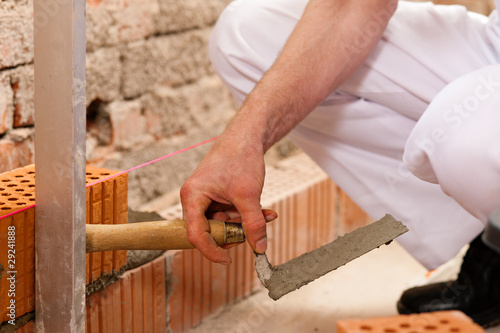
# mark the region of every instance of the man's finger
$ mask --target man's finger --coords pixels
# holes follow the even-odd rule
[[[231,259],[227,251],[217,245],[210,233],[210,229],[208,221],[205,216],[205,210],[210,205],[211,199],[199,194],[186,195],[187,190],[181,193],[181,199],[183,207],[184,218],[186,219],[187,229],[187,238],[195,247],[199,249],[202,254],[210,260],[218,263],[227,264],[231,263]]]
[[[242,222],[246,237],[250,245],[255,252],[260,253],[264,253],[267,248],[266,225],[266,221],[263,213],[259,204],[255,205],[249,205],[247,201],[245,207],[239,207],[238,204],[235,204],[236,208],[240,211],[241,215]]]

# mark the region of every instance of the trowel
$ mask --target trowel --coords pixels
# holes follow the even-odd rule
[[[268,289],[270,297],[275,300],[303,286],[327,273],[380,246],[388,243],[408,230],[401,222],[397,221],[389,214],[379,220],[336,239],[332,242],[280,265],[273,266],[269,263],[266,254],[255,254],[255,264],[258,277],[264,286]],[[122,250],[163,250],[186,249],[195,248],[187,239],[186,221],[181,220],[142,222],[123,224],[86,224],[86,253],[92,252]],[[214,220],[209,220],[210,230],[212,236],[218,245],[241,242],[246,240],[241,223],[233,223]]]
[[[276,300],[289,293],[344,265],[353,260],[382,245],[390,243],[393,239],[408,231],[408,228],[388,214],[381,219],[368,225],[359,228],[350,233],[344,235],[325,245],[291,260],[281,265],[273,266],[269,263],[266,254],[259,254],[255,253],[255,263],[257,274],[262,284],[268,289],[270,298]]]

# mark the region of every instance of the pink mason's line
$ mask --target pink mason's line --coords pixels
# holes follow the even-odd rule
[[[213,141],[217,139],[217,136],[212,138],[204,141],[182,149],[150,161],[137,166],[133,167],[129,169],[99,180],[93,183],[85,185],[89,187],[107,180],[118,176],[138,169],[157,162],[173,156],[195,148]],[[11,216],[29,209],[36,206],[34,205],[29,206],[8,214],[0,217],[0,220]]]
[[[35,207],[35,204],[34,204],[32,205],[31,205],[16,211],[0,217],[0,220],[11,216],[16,214],[27,210],[33,207]]]
[[[209,139],[191,146],[166,155],[150,161],[137,166],[133,167],[129,169],[110,176],[102,179],[100,179],[93,183],[85,185],[87,186],[85,187],[89,187],[112,178],[114,178],[118,176],[138,169],[165,159],[181,153],[195,148],[210,142],[211,142],[218,138],[216,137]]]

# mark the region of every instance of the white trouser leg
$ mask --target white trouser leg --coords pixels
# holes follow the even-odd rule
[[[429,269],[443,263],[482,230],[482,224],[442,191],[439,186],[422,181],[411,174],[401,160],[407,138],[430,101],[452,80],[468,72],[497,61],[498,56],[487,38],[485,30],[487,18],[468,14],[460,7],[446,7],[402,2],[390,23],[383,39],[362,68],[336,92],[332,94],[290,134],[290,138],[319,164],[345,192],[375,219],[389,212],[410,227],[410,232],[400,238],[400,243]],[[218,73],[236,98],[241,102],[273,62],[300,16],[306,4],[307,0],[235,0],[222,14],[213,32],[210,48],[211,59]]]

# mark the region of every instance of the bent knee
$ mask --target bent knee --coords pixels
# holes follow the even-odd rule
[[[500,207],[500,132],[497,127],[500,122],[500,65],[486,67],[468,74],[454,81],[438,94],[415,127],[408,140],[404,157],[407,167],[415,174],[422,179],[439,183],[444,192],[452,197],[473,215],[485,221],[491,212]]]

